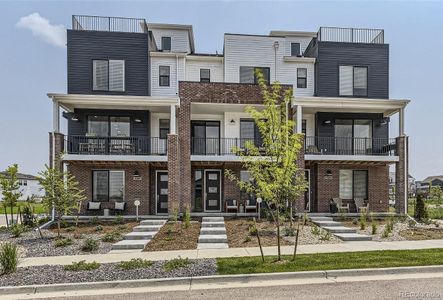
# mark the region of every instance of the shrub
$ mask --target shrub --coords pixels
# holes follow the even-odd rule
[[[314,226],[311,227],[311,233],[314,235],[318,235],[322,232],[321,231],[319,227],[314,225]]]
[[[409,228],[414,228],[416,226],[416,222],[414,220],[410,219],[409,218],[408,223]]]
[[[252,240],[250,236],[249,235],[244,238],[244,243],[250,242]]]
[[[100,219],[96,216],[92,218],[91,217],[90,223],[93,225],[99,225],[100,223]]]
[[[50,221],[50,218],[48,217],[44,217],[39,219],[38,220],[38,225],[40,226]]]
[[[391,232],[393,231],[394,227],[394,219],[391,217],[389,217],[387,221],[386,227],[388,227],[388,231]]]
[[[366,215],[362,213],[360,213],[359,223],[360,227],[360,230],[365,230],[366,226]]]
[[[31,228],[35,226],[35,221],[34,223],[35,217],[34,210],[32,205],[30,203],[26,203],[28,204],[24,206],[23,211],[23,225],[24,225]]]
[[[377,232],[377,224],[374,222],[371,223],[372,231],[371,229],[372,235],[375,235]]]
[[[418,194],[416,199],[415,206],[415,210],[414,217],[420,222],[428,218],[428,215],[426,205],[422,195]]]
[[[358,219],[356,218],[355,218],[352,220],[352,224],[355,225],[359,224],[358,223]]]
[[[26,227],[24,225],[20,224],[15,224],[11,226],[10,230],[12,235],[16,238],[20,237],[26,230]]]
[[[99,246],[99,241],[95,240],[91,238],[87,238],[83,243],[81,250],[85,252],[92,252],[98,250]]]
[[[124,224],[122,225],[118,225],[117,228],[118,231],[124,231],[128,229],[128,226]]]
[[[177,208],[173,208],[172,213],[172,220],[175,224],[176,222],[177,224],[178,218],[179,213]]]
[[[120,233],[115,231],[113,232],[107,233],[100,239],[104,242],[114,243],[120,240],[121,240],[122,237]]]
[[[113,222],[115,225],[124,224],[124,220],[123,216],[119,215],[115,217],[113,221]]]
[[[307,213],[304,213],[303,216],[302,224],[305,225],[307,225],[309,218]]]
[[[75,231],[76,228],[72,226],[68,227],[64,230],[67,232],[71,232]]]
[[[16,245],[12,243],[6,243],[0,246],[0,265],[2,273],[3,274],[7,274],[15,272],[17,268],[20,258],[19,250],[18,249],[17,245]]]
[[[384,230],[382,234],[382,238],[388,238],[391,232],[389,229],[389,226],[385,226]]]
[[[58,239],[54,242],[54,246],[57,247],[65,247],[73,244],[73,240],[70,238],[60,238],[62,239]]]
[[[320,236],[320,240],[322,240],[329,241],[331,238],[331,233],[329,231],[325,230],[324,232],[325,233]]]
[[[94,262],[87,263],[85,260],[81,260],[83,261],[75,262],[74,262],[70,265],[66,265],[64,268],[65,271],[76,271],[74,272],[83,271],[89,271],[97,269],[100,267],[100,263]]]
[[[101,225],[97,225],[94,230],[97,232],[104,230],[103,229],[103,227]]]
[[[143,268],[147,268],[153,265],[153,262],[148,260],[146,260],[139,258],[135,259],[135,258],[128,261],[123,261],[118,264],[118,267],[125,270],[138,269]]]
[[[169,272],[175,269],[182,268],[187,266],[191,263],[189,259],[187,258],[183,258],[179,257],[169,261],[164,264],[164,269]]]
[[[291,226],[287,227],[284,227],[283,230],[283,234],[286,236],[295,236],[296,232],[296,228]]]
[[[258,231],[257,227],[254,225],[250,225],[249,228],[249,235],[254,236],[256,236]]]
[[[67,221],[65,220],[61,220],[60,225],[61,228],[65,228],[69,227],[69,225]]]
[[[191,223],[190,224],[191,218],[190,212],[188,208],[187,207],[183,215],[183,223],[184,221],[183,227],[185,228],[189,228]]]

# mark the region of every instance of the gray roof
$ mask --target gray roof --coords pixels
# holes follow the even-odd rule
[[[423,182],[430,182],[436,179],[441,180],[439,181],[443,181],[443,175],[438,175],[434,176],[429,176],[424,179]]]
[[[29,180],[37,180],[37,177],[33,175],[20,173],[17,173],[17,177],[18,179]],[[7,176],[7,172],[5,171],[1,171],[0,174],[4,176]]]

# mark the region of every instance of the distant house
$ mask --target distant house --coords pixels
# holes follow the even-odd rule
[[[22,195],[19,200],[20,201],[26,201],[26,200],[31,198],[33,195],[39,199],[43,198],[44,192],[38,182],[37,177],[27,174],[18,173],[17,175],[19,182],[20,188],[19,188],[22,194]],[[0,201],[3,201],[3,197],[1,193],[2,191],[1,186],[0,189]],[[7,176],[7,172],[0,172],[1,175]]]
[[[443,188],[443,175],[438,175],[436,176],[429,176],[422,181],[416,181],[416,187],[417,193],[423,194],[424,195],[428,195],[430,186],[439,186],[442,190]]]

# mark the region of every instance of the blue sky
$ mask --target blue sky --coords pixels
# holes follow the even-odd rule
[[[66,49],[52,37],[36,36],[30,29],[33,25],[22,21],[21,26],[17,25],[21,18],[36,13],[49,21],[51,25],[61,25],[70,29],[71,14],[137,17],[146,19],[150,22],[193,24],[197,52],[223,52],[223,32],[237,33],[266,34],[273,29],[317,31],[320,26],[385,28],[385,41],[390,44],[390,98],[413,99],[406,112],[406,131],[410,138],[410,171],[419,181],[428,175],[443,174],[443,128],[440,124],[443,113],[443,101],[441,93],[443,58],[440,52],[443,47],[443,2],[357,2],[314,2],[236,2],[232,1],[186,2],[100,1],[96,2],[86,1],[73,2],[63,1],[13,1],[0,1],[0,127],[3,133],[0,139],[0,170],[13,163],[18,163],[22,172],[35,173],[42,169],[48,158],[48,134],[52,126],[52,106],[45,94],[49,92],[66,92]],[[397,118],[392,118],[391,136],[397,136]]]

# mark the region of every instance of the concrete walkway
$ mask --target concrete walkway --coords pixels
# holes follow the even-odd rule
[[[210,258],[237,257],[260,256],[260,251],[258,247],[252,247],[250,248],[209,249],[180,250],[176,251],[140,252],[114,253],[85,255],[38,257],[23,258],[20,264],[20,267],[46,265],[64,265],[83,260],[90,262],[95,261],[101,263],[109,263],[129,260],[133,258],[141,258],[154,261],[163,260],[168,260],[179,257],[194,259]],[[297,254],[329,253],[363,251],[390,250],[405,250],[420,249],[443,248],[443,239],[438,240],[405,241],[389,242],[364,241],[358,242],[348,242],[336,244],[304,245],[298,246]],[[277,247],[264,247],[264,255],[276,255],[277,251]],[[282,254],[290,256],[293,252],[293,246],[281,246]]]

